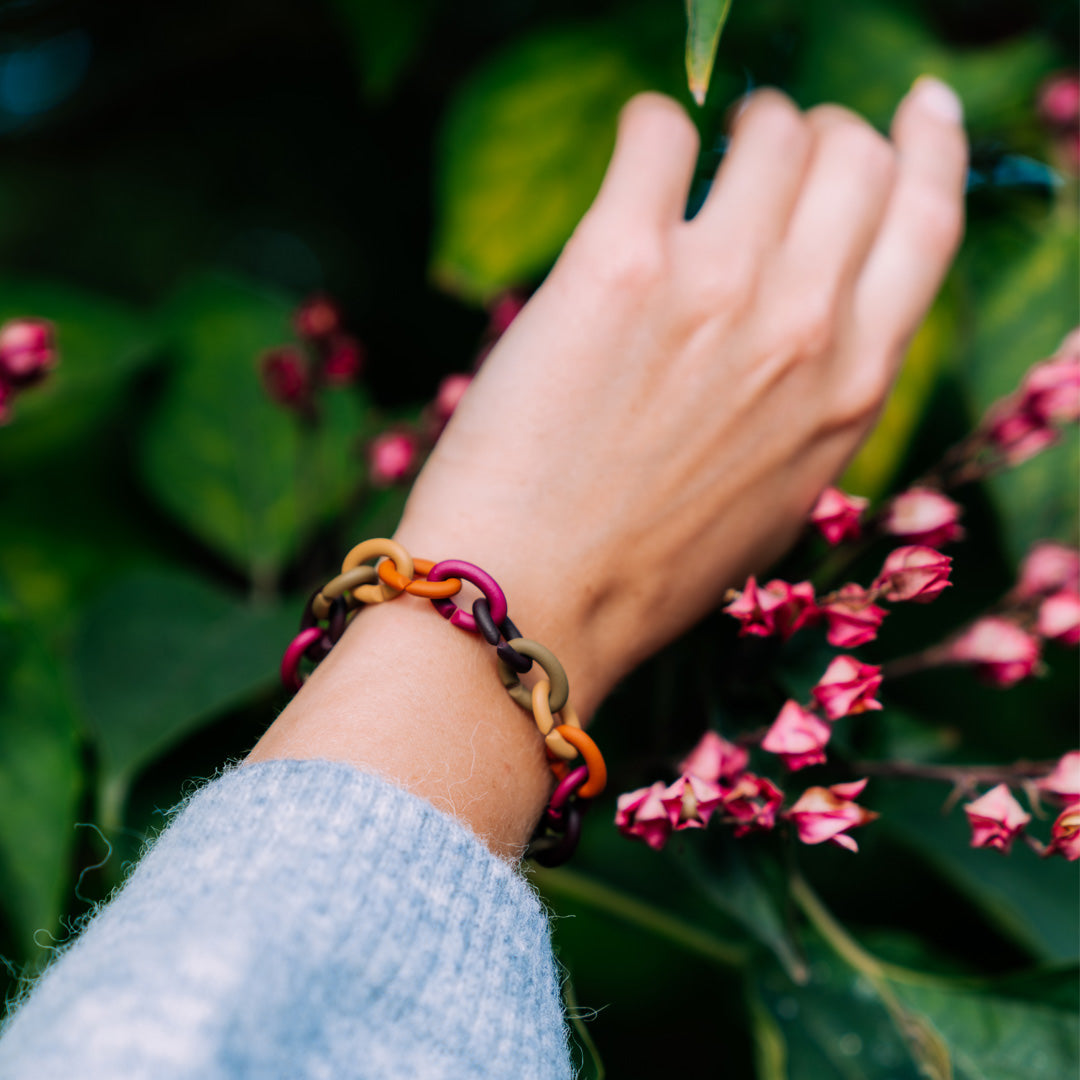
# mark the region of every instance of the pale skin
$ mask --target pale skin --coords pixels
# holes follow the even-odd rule
[[[415,485],[396,537],[414,556],[475,562],[497,578],[521,632],[551,648],[567,668],[573,701],[586,721],[620,678],[715,607],[726,590],[786,551],[822,488],[834,480],[872,427],[901,363],[905,348],[940,286],[962,234],[967,151],[958,101],[944,85],[925,78],[900,102],[888,139],[837,105],[802,111],[776,90],[754,92],[734,122],[730,147],[706,204],[691,223],[682,217],[698,149],[697,132],[678,103],[654,93],[633,98],[621,115],[616,147],[600,192],[549,276],[484,364]],[[500,686],[490,646],[442,620],[427,602],[406,596],[365,610],[247,759],[327,758],[380,773],[455,815],[503,858],[519,857],[550,792],[551,780],[536,727]]]

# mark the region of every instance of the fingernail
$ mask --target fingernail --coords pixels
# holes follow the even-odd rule
[[[963,124],[963,107],[959,97],[951,87],[935,77],[925,75],[918,78],[913,85],[910,95],[922,109],[938,118],[954,124]]]

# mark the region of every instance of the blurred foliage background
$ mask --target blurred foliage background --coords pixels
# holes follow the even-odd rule
[[[473,365],[493,297],[540,280],[596,191],[624,99],[650,86],[680,98],[699,122],[705,142],[695,200],[718,163],[726,108],[749,87],[777,84],[804,106],[839,100],[886,129],[892,108],[919,73],[942,75],[963,95],[975,155],[967,238],[955,270],[919,339],[882,427],[848,475],[848,489],[877,496],[925,468],[1078,321],[1076,157],[1037,117],[1038,89],[1053,72],[1076,69],[1077,7],[1063,1],[737,0],[730,13],[705,107],[692,105],[683,64],[685,10],[673,0],[480,0],[166,1],[8,0],[0,9],[0,319],[36,315],[56,323],[62,362],[45,383],[23,394],[0,438],[0,907],[0,986],[41,965],[96,899],[104,897],[191,782],[247,751],[283,702],[274,674],[304,598],[357,538],[391,531],[405,494],[369,485],[363,447],[388,424],[416,420],[444,374]],[[621,839],[609,823],[615,794],[660,776],[772,658],[716,616],[628,681],[597,722],[615,782],[590,819],[575,868],[537,877],[558,916],[556,941],[588,1023],[582,1075],[598,1075],[589,1035],[612,1077],[667,1075],[676,1069],[771,1079],[914,1077],[944,1044],[957,1077],[1038,1079],[1076,1075],[1077,868],[1018,848],[1009,858],[970,849],[963,814],[940,815],[947,789],[904,781],[874,781],[862,801],[884,816],[861,836],[862,855],[687,833],[659,855]],[[1002,693],[977,685],[963,673],[928,673],[885,688],[886,712],[862,728],[848,755],[967,763],[1053,758],[1076,745],[1076,655],[1057,651],[1050,676]],[[1076,438],[963,496],[969,540],[955,549],[955,587],[927,614],[898,612],[867,659],[902,654],[968,619],[1009,588],[1017,559],[1035,538],[1078,539]],[[333,295],[368,353],[361,383],[324,392],[315,426],[270,402],[257,373],[262,352],[289,340],[293,308],[314,291]],[[780,659],[794,687],[817,676],[824,653],[813,641]],[[792,892],[792,882],[821,896],[839,921]]]

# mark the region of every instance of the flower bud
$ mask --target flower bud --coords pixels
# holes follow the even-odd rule
[[[1042,793],[1067,806],[1080,804],[1080,750],[1069,752],[1062,756],[1051,773],[1036,782],[1037,789]]]
[[[1042,541],[1032,546],[1021,564],[1018,583],[1014,591],[1019,598],[1024,599],[1051,594],[1061,589],[1080,590],[1080,550],[1051,541]]]
[[[668,787],[662,782],[658,781],[649,787],[618,795],[615,819],[615,825],[624,836],[639,839],[655,850],[662,849],[673,829],[669,811],[662,801]]]
[[[322,372],[326,383],[336,386],[348,385],[354,382],[361,373],[365,357],[364,348],[358,340],[348,335],[336,334],[326,342]]]
[[[945,645],[945,660],[973,665],[979,677],[990,684],[1003,688],[1009,687],[1033,674],[1038,666],[1040,655],[1040,644],[1038,639],[1007,619],[997,616],[987,616],[977,620],[959,635]]]
[[[501,336],[510,326],[525,305],[526,299],[519,293],[511,291],[503,294],[496,299],[490,309],[489,318],[489,333],[495,337]]]
[[[815,524],[829,544],[836,545],[847,539],[858,539],[860,535],[860,517],[868,504],[868,500],[860,497],[848,495],[830,486],[823,491],[810,514],[810,521]]]
[[[1052,826],[1051,843],[1043,852],[1044,857],[1054,854],[1059,854],[1069,861],[1080,860],[1080,803],[1064,809]]]
[[[419,443],[415,435],[405,430],[397,429],[381,433],[371,443],[368,454],[370,471],[372,482],[378,486],[389,486],[402,482],[411,476],[418,464],[420,453]]]
[[[338,332],[341,326],[341,316],[337,305],[326,295],[315,295],[303,302],[294,312],[293,323],[295,331],[300,338],[308,340],[319,340],[324,339]]]
[[[827,641],[837,648],[855,648],[874,640],[887,612],[871,602],[869,594],[860,586],[853,582],[841,587],[830,602],[820,605],[818,610],[827,623]]]
[[[260,367],[263,384],[270,398],[278,404],[291,408],[301,408],[308,404],[312,387],[310,375],[305,358],[298,348],[285,346],[270,351],[263,356]]]
[[[15,395],[14,389],[4,380],[0,377],[0,426],[6,425],[12,418],[11,404]]]
[[[1043,122],[1052,127],[1066,127],[1080,123],[1080,76],[1073,72],[1062,72],[1052,76],[1045,81],[1038,94],[1037,105],[1038,113]]]
[[[957,523],[960,515],[960,507],[953,501],[938,491],[927,488],[912,488],[891,499],[881,525],[886,533],[902,537],[915,544],[937,547],[963,536],[963,532]]]
[[[788,768],[793,771],[827,761],[824,749],[831,736],[831,726],[813,713],[801,707],[796,701],[788,700],[761,742],[762,749],[780,756]]]
[[[853,852],[858,852],[857,842],[846,833],[849,829],[867,824],[877,819],[879,815],[860,806],[853,801],[864,790],[867,780],[863,780],[826,787],[812,787],[806,790],[794,805],[783,816],[795,824],[800,841],[807,844],[829,842]]]
[[[44,377],[45,373],[55,365],[56,355],[53,326],[49,321],[31,318],[9,320],[0,329],[0,375],[10,384],[15,387],[30,385]]]
[[[471,383],[473,376],[463,373],[448,374],[440,383],[432,406],[433,412],[437,420],[444,424],[449,420]]]
[[[973,832],[971,844],[972,848],[989,847],[1008,854],[1015,839],[1031,819],[1011,794],[1007,785],[1003,782],[972,802],[963,806]]]
[[[746,769],[749,761],[749,755],[745,749],[726,740],[715,731],[708,730],[704,734],[690,754],[678,767],[681,773],[694,775],[702,779],[714,782],[735,777]]]
[[[667,788],[661,798],[661,802],[667,810],[672,827],[676,831],[688,828],[702,828],[707,825],[710,817],[722,800],[723,792],[719,785],[691,775],[684,775]]]
[[[882,681],[880,666],[864,664],[850,656],[838,656],[832,660],[821,679],[810,692],[814,700],[830,720],[835,720],[847,715],[856,714],[871,710],[879,710],[883,707],[874,697]]]
[[[722,806],[725,816],[735,819],[734,836],[740,837],[752,831],[772,829],[775,825],[776,813],[783,801],[783,793],[769,780],[745,771],[738,776],[731,787],[724,790]]]
[[[1024,378],[1020,388],[1022,407],[1029,414],[1045,424],[1064,424],[1077,422],[1080,418],[1080,349],[1074,348],[1051,359],[1033,366]]]
[[[1070,646],[1080,644],[1080,594],[1071,589],[1064,589],[1044,599],[1040,606],[1037,621],[1037,631],[1043,638],[1056,641],[1063,645]]]
[[[809,581],[792,584],[779,579],[772,580],[764,586],[759,586],[753,576],[747,579],[744,591],[722,610],[741,622],[740,635],[769,636],[776,633],[786,640],[795,632],[815,618],[817,612],[813,587]]]
[[[906,546],[895,549],[887,556],[880,573],[873,583],[874,590],[880,590],[886,599],[892,602],[912,601],[919,603],[927,603],[937,598],[949,584],[952,559],[933,548],[922,546]]]

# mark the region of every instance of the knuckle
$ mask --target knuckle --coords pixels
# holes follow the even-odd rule
[[[716,261],[699,270],[687,287],[686,296],[689,313],[696,323],[743,313],[750,309],[758,288],[758,273],[755,265],[751,259],[734,258],[723,262]]]
[[[794,356],[801,360],[817,359],[828,354],[835,344],[838,330],[837,301],[832,293],[820,292],[803,298],[792,324],[790,339]]]
[[[660,236],[644,230],[631,231],[627,230],[613,243],[609,242],[604,244],[590,243],[586,257],[592,278],[596,283],[625,292],[642,293],[655,287],[666,277],[669,260]]]
[[[862,357],[858,366],[849,370],[839,382],[832,396],[834,425],[842,428],[861,427],[871,422],[879,413],[888,395],[891,383],[886,363],[868,362]]]

